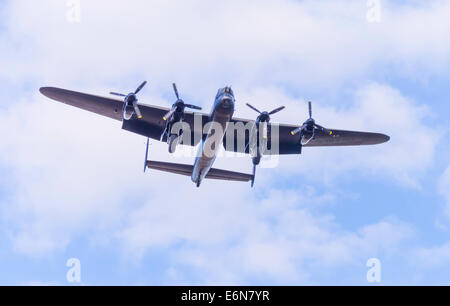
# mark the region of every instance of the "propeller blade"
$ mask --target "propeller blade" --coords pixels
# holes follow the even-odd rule
[[[109,93],[112,95],[123,97],[126,97],[127,95],[119,93],[111,92]]]
[[[201,110],[202,110],[202,108],[194,105],[186,104],[185,103],[185,107],[192,109]]]
[[[291,132],[292,135],[294,136],[299,133],[302,129],[302,127],[300,127],[296,129]]]
[[[149,150],[149,138],[147,138],[146,152],[145,157],[144,172],[145,173],[147,169],[148,154]]]
[[[268,126],[267,122],[262,123],[263,125],[263,139],[267,139],[268,137]]]
[[[248,103],[246,105],[250,108],[259,113],[260,114],[261,114],[261,110],[260,112],[259,110]]]
[[[311,120],[312,116],[312,102],[310,101],[308,102],[309,108],[309,117]]]
[[[169,120],[176,110],[175,109],[174,107],[171,111],[170,111],[163,117],[164,121],[165,121]]]
[[[136,99],[133,103],[133,106],[136,114],[138,118],[138,119],[142,119],[142,115],[139,108]]]
[[[176,96],[178,100],[180,99],[179,94],[177,87],[175,83],[173,83],[173,88]]]
[[[135,94],[138,94],[144,87],[147,83],[147,81],[145,81],[136,89]]]
[[[269,115],[272,115],[277,113],[285,109],[285,106],[281,106],[283,107],[280,107],[270,112],[269,111]]]

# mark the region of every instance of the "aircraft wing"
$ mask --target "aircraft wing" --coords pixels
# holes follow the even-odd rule
[[[151,161],[147,161],[147,167],[155,170],[188,176],[191,176],[194,168],[192,165],[171,163],[163,162]],[[252,180],[254,176],[247,174],[241,173],[224,170],[211,168],[206,177],[206,179],[224,180],[229,181],[248,182]]]
[[[319,130],[315,134],[315,138],[302,147],[320,147],[341,146],[350,146],[373,145],[380,144],[389,141],[390,137],[386,135],[378,133],[351,131],[333,129],[329,129],[332,133],[332,135]],[[277,133],[269,133],[268,148],[271,149],[273,144],[278,143],[279,149],[277,153],[278,155],[300,154],[302,150],[300,138],[300,133],[294,136],[290,133],[300,126],[296,125],[281,124],[270,124],[270,128],[272,131],[277,128],[279,131],[278,137],[276,137]],[[235,130],[234,141],[234,145],[227,145],[227,136],[224,140],[224,146],[226,150],[234,152],[245,153],[250,153],[247,145],[249,142],[249,132],[243,133],[237,133]],[[250,120],[234,118],[232,122],[237,123],[248,124]]]
[[[123,122],[123,129],[147,137],[154,139],[159,141],[165,127],[165,122],[162,117],[169,111],[169,108],[140,104],[138,104],[144,118],[136,120],[123,121],[122,112],[124,102],[120,100],[51,87],[45,87],[40,89],[41,93],[49,98],[60,102]],[[305,147],[333,146],[349,146],[372,145],[383,143],[389,141],[389,137],[383,134],[363,132],[336,130],[332,130],[332,136],[321,131],[317,131],[315,139],[309,142]],[[271,154],[278,154],[282,155],[291,154],[300,154],[302,149],[299,134],[292,136],[291,131],[295,130],[298,126],[294,125],[280,124],[271,124],[272,129],[279,128],[279,135],[275,138],[269,138],[267,147],[271,148],[272,144],[279,144],[279,151]],[[200,113],[185,112],[185,121],[191,128],[191,144],[195,146],[199,143],[203,135],[203,127],[209,120],[209,115]],[[242,153],[248,153],[249,131],[242,133],[234,132],[234,144],[228,145],[227,140],[230,130],[228,130],[223,143],[226,150]],[[233,118],[232,123],[242,123],[244,126],[255,121],[245,119]],[[194,124],[195,120],[201,120],[201,124]]]
[[[154,139],[159,141],[164,130],[166,122],[163,120],[163,116],[169,112],[170,108],[142,104],[138,104],[144,118],[136,120],[123,121],[123,108],[124,104],[123,100],[119,100],[107,97],[98,96],[69,90],[51,87],[43,87],[39,91],[47,97],[56,101],[85,110],[123,122],[123,129],[136,133],[140,135]],[[194,130],[194,113],[190,112],[185,112],[185,122],[191,127],[192,135],[191,143],[195,146],[199,143],[203,135],[203,130]],[[204,114],[196,113],[202,122],[201,127],[208,121],[208,115]]]

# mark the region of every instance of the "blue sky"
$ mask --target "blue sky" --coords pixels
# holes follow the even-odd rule
[[[380,1],[380,22],[369,22],[366,15],[370,9],[364,0],[338,1],[249,0],[220,3],[199,0],[167,1],[80,1],[81,22],[70,22],[68,2],[55,0],[35,1],[0,1],[0,116],[2,141],[0,151],[0,284],[68,285],[66,261],[74,257],[81,261],[82,284],[89,285],[196,285],[221,284],[252,285],[296,285],[311,284],[368,285],[366,261],[377,257],[382,263],[382,283],[386,285],[450,284],[450,165],[448,136],[450,43],[448,36],[450,7],[449,1]],[[238,100],[236,116],[253,118],[255,114],[244,106],[246,102],[267,110],[284,104],[288,109],[276,115],[276,121],[299,124],[307,118],[307,100],[314,100],[314,117],[327,127],[382,132],[393,137],[389,143],[374,147],[356,148],[310,148],[301,156],[281,157],[277,168],[260,168],[255,190],[238,183],[206,182],[199,190],[186,178],[156,172],[141,173],[146,139],[122,131],[119,123],[50,101],[37,92],[40,86],[57,86],[96,94],[132,90],[145,79],[150,84],[141,94],[142,103],[170,106],[174,98],[170,83],[176,82],[185,100],[209,110],[218,87],[232,85]],[[252,171],[250,158],[218,158],[216,167],[247,172]],[[151,159],[190,163],[193,159],[168,156],[166,144],[152,142]]]

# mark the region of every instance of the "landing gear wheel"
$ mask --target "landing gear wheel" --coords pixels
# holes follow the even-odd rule
[[[172,134],[171,136],[170,134],[168,141],[169,149],[168,149],[170,154],[172,154],[176,151],[178,135],[174,134]]]
[[[260,164],[261,160],[262,157],[259,155],[258,156],[253,158],[252,160],[254,165],[257,166]]]

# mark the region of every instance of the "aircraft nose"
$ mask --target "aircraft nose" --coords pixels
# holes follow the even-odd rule
[[[224,108],[231,108],[233,105],[233,101],[231,97],[223,97],[221,100],[221,106]]]

